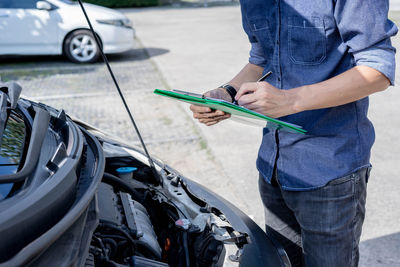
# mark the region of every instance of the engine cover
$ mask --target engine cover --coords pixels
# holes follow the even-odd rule
[[[153,255],[155,259],[161,259],[161,249],[158,243],[157,238],[145,207],[138,202],[132,199],[129,194],[122,192],[115,192],[113,186],[103,183],[101,183],[98,190],[99,216],[100,222],[110,223],[123,229],[129,229],[129,233],[136,233],[138,249],[145,250]]]

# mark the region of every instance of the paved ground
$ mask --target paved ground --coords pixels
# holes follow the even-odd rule
[[[238,6],[205,8],[159,8],[124,10],[132,19],[143,46],[139,43],[135,49],[122,55],[111,57],[111,62],[135,116],[151,153],[158,156],[185,175],[205,185],[226,198],[250,215],[258,224],[263,225],[262,208],[257,189],[257,172],[255,168],[256,155],[261,136],[261,130],[227,121],[215,127],[203,127],[191,119],[187,105],[180,105],[152,94],[153,88],[174,88],[201,92],[226,82],[246,63],[249,46],[240,24],[240,14]],[[17,79],[23,86],[25,95],[54,106],[65,109],[68,113],[130,141],[137,144],[137,140],[103,64],[85,65],[74,65],[59,57],[34,57],[21,59],[9,58],[0,58],[0,76],[5,80]],[[368,191],[367,215],[361,245],[361,266],[400,266],[400,218],[398,189],[400,182],[395,166],[400,163],[400,144],[396,131],[400,126],[400,116],[392,115],[400,111],[397,104],[400,94],[398,86],[371,97],[370,116],[376,127],[377,138],[372,157],[374,168]],[[395,44],[400,48],[400,38],[395,38]]]
[[[389,0],[390,6],[391,9],[394,10],[400,10],[400,1],[398,0]]]
[[[155,96],[152,92],[155,88],[164,88],[168,87],[147,52],[138,43],[136,49],[119,56],[110,56],[111,64],[122,89],[126,96],[127,100],[151,154],[156,155],[167,163],[197,181],[211,184],[215,177],[226,177],[209,149],[199,130],[181,106],[170,105],[170,100]],[[0,75],[3,81],[16,80],[23,86],[23,95],[33,99],[61,109],[65,109],[67,113],[139,146],[138,138],[132,129],[129,119],[115,90],[105,66],[101,63],[88,65],[77,65],[67,62],[61,57],[4,58],[0,57]],[[229,182],[218,184],[213,190],[218,191],[226,190],[231,194]],[[153,55],[168,53],[166,49],[153,49],[149,47],[148,49]]]

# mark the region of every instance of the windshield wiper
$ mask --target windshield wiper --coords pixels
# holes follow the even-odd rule
[[[48,129],[50,118],[50,114],[45,110],[35,107],[35,115],[31,134],[30,141],[24,166],[23,166],[19,172],[11,174],[0,175],[0,184],[5,183],[13,183],[21,181],[27,178],[33,171],[39,158],[42,144]],[[12,83],[0,84],[0,108],[1,112],[0,117],[0,140],[2,139],[9,112],[17,107],[17,103],[22,89],[16,82],[10,82]],[[1,140],[0,142],[1,147]]]
[[[134,119],[128,106],[124,96],[121,90],[113,72],[111,68],[107,58],[104,52],[103,51],[100,41],[97,35],[94,30],[86,11],[83,5],[81,0],[78,0],[80,6],[88,23],[90,29],[96,42],[98,48],[105,63],[113,81],[115,85],[119,95],[128,114],[134,128],[139,138],[141,144],[147,157],[154,176],[156,180],[160,185],[162,182],[162,180],[158,173],[156,169],[153,161],[149,153]]]
[[[19,172],[11,174],[4,175],[0,175],[0,184],[5,183],[13,183],[25,180],[35,169],[41,152],[41,148],[47,132],[48,130],[50,120],[50,116],[49,112],[41,108],[34,107],[35,113],[31,134],[28,150],[24,165]]]
[[[0,81],[0,148],[2,143],[2,138],[5,127],[10,109],[15,109],[22,89],[18,84],[14,82],[8,83],[1,83]],[[10,107],[8,106],[8,102],[10,102]]]
[[[2,138],[6,123],[8,115],[7,108],[7,96],[5,93],[1,92],[0,93],[0,148],[2,143]]]

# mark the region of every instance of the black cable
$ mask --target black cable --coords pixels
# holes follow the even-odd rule
[[[187,267],[188,267],[192,266],[190,264],[189,252],[188,247],[189,243],[188,245],[188,240],[187,236],[189,234],[184,230],[182,233],[183,245],[185,254],[186,262]]]
[[[109,257],[106,249],[101,239],[95,236],[93,236],[93,239],[97,241],[99,244],[104,254],[106,260],[108,261],[109,259]]]
[[[108,184],[119,187],[121,189],[134,196],[135,200],[136,200],[141,203],[143,202],[146,196],[144,196],[143,200],[137,199],[136,196],[141,194],[129,184],[118,177],[109,173],[104,173],[102,181]],[[154,187],[149,187],[152,189],[156,191],[162,195],[166,198],[167,202],[174,206],[187,220],[187,217],[179,207],[174,203],[160,190]]]
[[[108,254],[109,252],[109,258],[114,258],[115,255],[117,250],[118,250],[118,246],[116,241],[111,238],[103,238],[102,241],[105,245],[103,245],[109,249]]]
[[[140,193],[136,190],[129,184],[121,179],[113,175],[108,173],[104,173],[102,181],[108,184],[115,186],[132,195],[137,202],[141,202],[144,200],[138,200],[136,196],[140,195]],[[187,220],[187,217],[179,207],[174,203],[160,190],[154,187],[151,187],[151,189],[155,190],[166,198],[167,202],[174,206]]]
[[[125,240],[127,239],[123,236],[122,235],[110,234],[96,233],[96,237],[97,236],[101,238],[105,238],[120,239]]]
[[[141,194],[128,183],[123,180],[120,178],[109,173],[104,173],[103,176],[102,180],[103,182],[111,185],[116,187],[122,191],[129,193],[133,198],[134,199],[140,202],[144,201],[138,198]]]
[[[83,5],[81,0],[78,0],[80,6],[88,23],[90,29],[93,35],[99,50],[106,65],[119,94],[127,112],[136,132],[147,157],[151,168],[153,172],[153,174],[160,184],[162,183],[162,179],[161,178],[158,174],[155,167],[154,163],[151,157],[150,156],[142,137],[136,124],[121,90],[113,72],[111,68],[107,58],[103,51],[101,46],[100,41],[94,30],[89,18]]]
[[[134,239],[133,239],[129,233],[122,229],[110,223],[100,220],[99,227],[102,228],[107,228],[115,230],[121,233],[134,245],[134,246],[136,250],[136,243]]]

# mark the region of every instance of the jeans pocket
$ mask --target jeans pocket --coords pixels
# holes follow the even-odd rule
[[[356,177],[355,173],[353,173],[348,175],[347,175],[333,180],[328,183],[327,186],[332,185],[338,185],[349,181],[355,178]]]
[[[296,64],[309,65],[317,65],[324,61],[326,57],[326,41],[324,21],[323,18],[315,16],[308,18],[293,16],[289,17],[288,26],[288,42],[289,56],[292,62]]]

